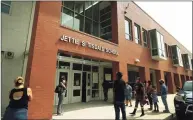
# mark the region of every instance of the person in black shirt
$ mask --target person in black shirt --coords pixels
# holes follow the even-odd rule
[[[140,78],[138,76],[137,81],[135,87],[136,95],[136,99],[134,111],[131,113],[129,114],[135,115],[136,111],[138,107],[139,102],[140,104],[142,113],[141,116],[142,116],[146,115],[144,113],[143,102],[145,98],[144,87],[142,83],[141,82]]]
[[[120,110],[121,108],[122,116],[123,120],[126,120],[126,116],[125,105],[124,101],[125,99],[125,92],[126,84],[122,79],[122,74],[123,73],[119,72],[116,74],[117,80],[115,80],[114,85],[114,103],[115,115],[115,117],[116,115],[115,120],[119,120],[120,118]]]
[[[108,83],[105,79],[102,85],[103,87],[104,99],[104,101],[107,101],[108,99]]]

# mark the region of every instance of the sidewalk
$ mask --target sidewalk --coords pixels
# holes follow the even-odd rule
[[[92,102],[84,103],[78,103],[66,105],[64,107],[64,112],[62,116],[59,116],[53,115],[53,120],[60,119],[113,119],[115,118],[115,114],[113,105],[112,103],[108,103],[101,101],[90,101]],[[153,113],[150,111],[148,111],[149,106],[145,105],[144,107],[146,116],[140,117],[141,111],[139,106],[135,116],[132,116],[128,114],[133,111],[134,107],[134,101],[132,101],[133,107],[126,107],[127,120],[128,119],[161,119],[159,120],[167,119],[171,119],[175,112],[173,102],[174,94],[170,94],[167,99],[169,108],[171,113],[162,113],[163,109],[164,111],[164,107],[163,105],[160,96],[159,99],[159,103],[160,113]],[[121,114],[120,115],[121,117]]]

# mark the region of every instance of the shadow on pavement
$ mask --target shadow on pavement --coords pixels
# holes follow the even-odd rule
[[[98,101],[92,101],[84,103],[85,102],[77,103],[67,104],[63,104],[62,109],[63,107],[63,112],[67,112],[79,110],[91,108],[96,107],[101,107],[112,106],[114,109],[112,102],[105,102],[101,100],[102,101],[96,100]],[[57,110],[57,106],[54,106],[53,114],[56,114],[57,111],[55,110]]]

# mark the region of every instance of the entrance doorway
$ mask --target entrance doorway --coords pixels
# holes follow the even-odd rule
[[[71,103],[80,102],[82,98],[81,99],[82,93],[82,86],[81,88],[82,84],[82,72],[80,71],[75,71],[74,69],[72,77],[73,78],[72,83],[73,87],[72,85],[72,92],[73,90],[72,94],[72,98]]]
[[[82,79],[82,102],[86,102],[90,101],[91,95],[91,72],[83,72]]]

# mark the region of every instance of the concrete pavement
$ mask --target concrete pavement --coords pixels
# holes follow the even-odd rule
[[[113,119],[115,118],[115,114],[113,104],[109,102],[97,101],[90,101],[92,102],[84,103],[76,103],[72,104],[64,105],[64,112],[62,116],[56,116],[54,113],[53,117],[53,120],[58,119]],[[152,111],[148,111],[149,106],[147,105],[144,106],[145,113],[146,115],[142,117],[140,117],[141,111],[139,106],[135,116],[132,116],[128,114],[133,111],[134,107],[134,101],[132,101],[133,107],[126,107],[127,120],[128,119],[161,119],[159,120],[167,119],[171,119],[174,114],[175,111],[173,102],[174,94],[170,94],[167,99],[169,108],[171,113],[162,113],[163,109],[164,111],[164,106],[161,100],[161,97],[159,97],[159,108],[160,112],[158,113],[153,113]],[[120,115],[121,117],[121,114]]]

